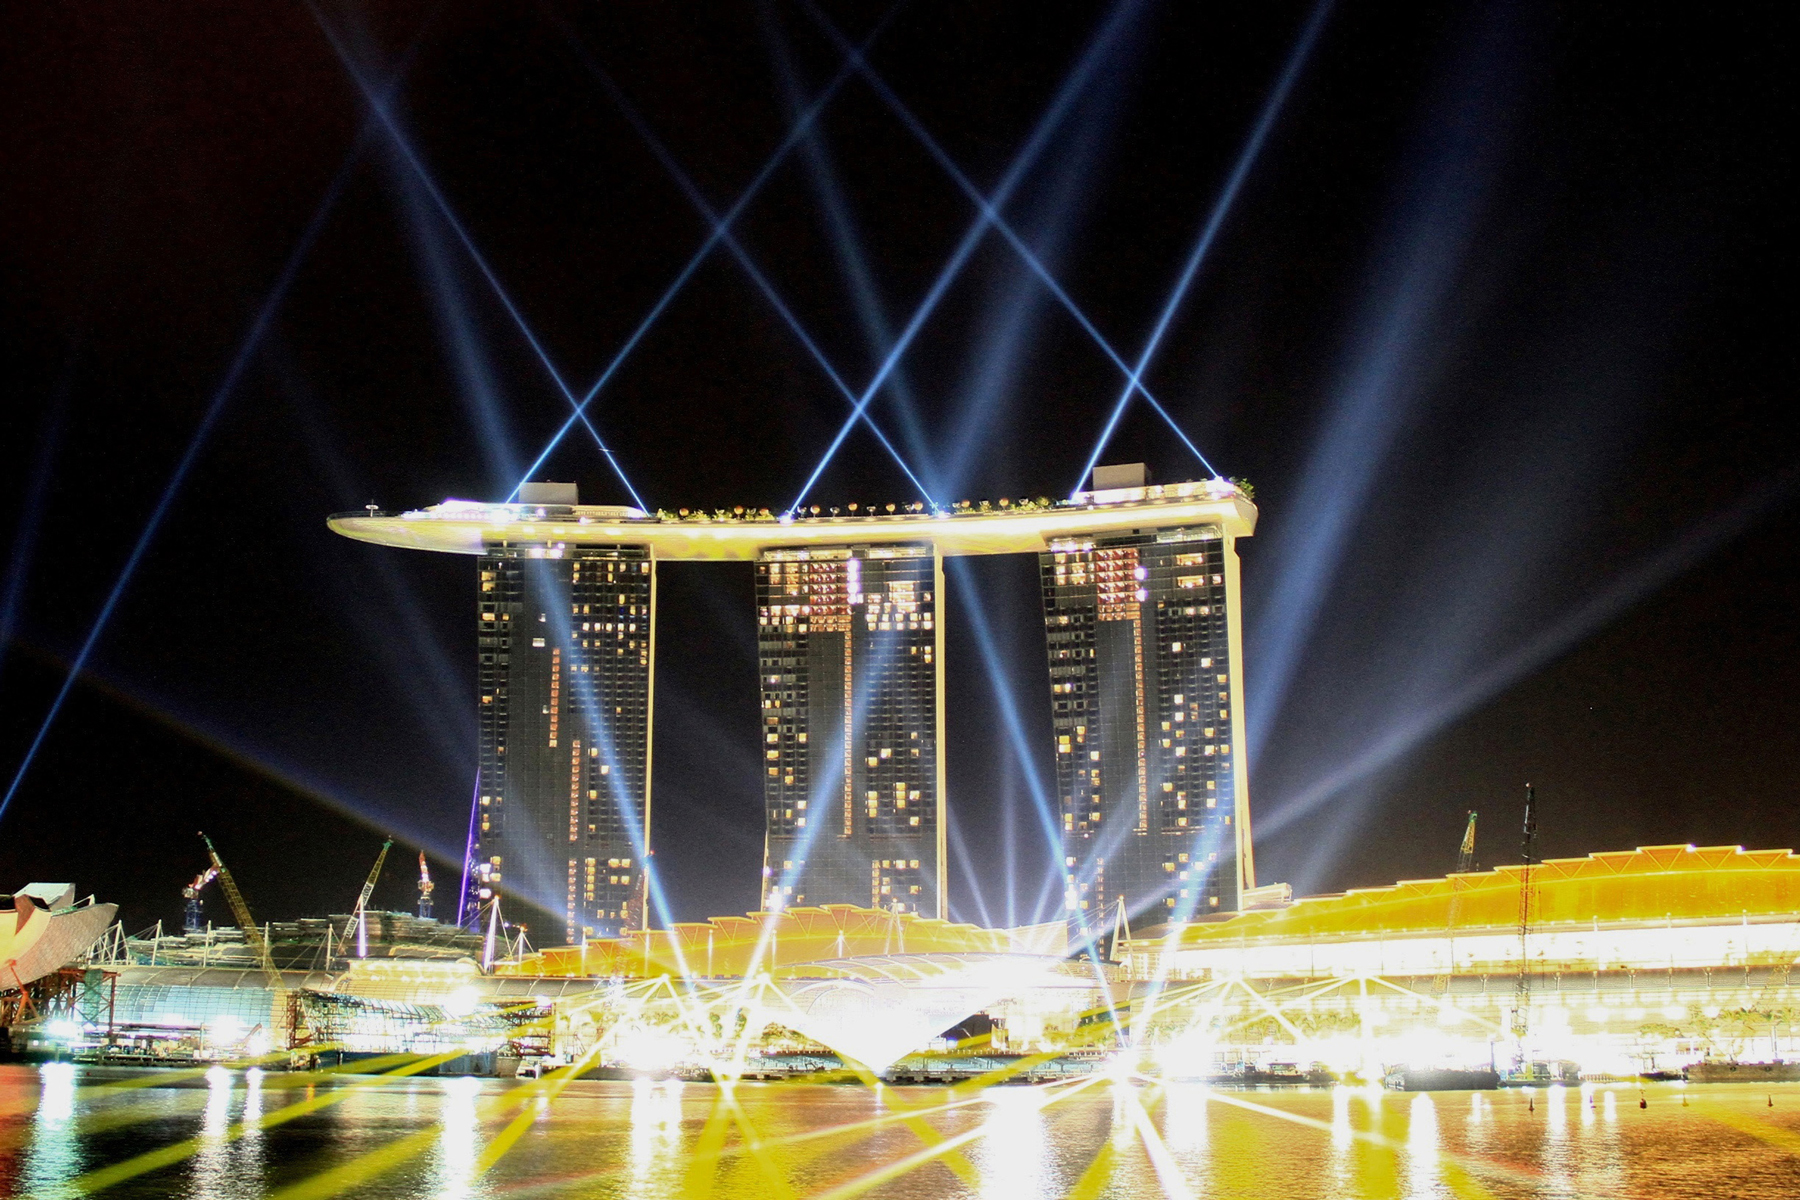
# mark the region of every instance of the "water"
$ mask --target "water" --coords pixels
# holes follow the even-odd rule
[[[982,1091],[765,1083],[725,1091],[715,1085],[577,1081],[553,1097],[525,1081],[348,1078],[322,1087],[316,1077],[233,1071],[138,1075],[61,1065],[0,1068],[0,1194],[50,1199],[88,1195],[236,1200],[309,1196],[485,1198],[545,1196],[622,1197],[953,1197],[1136,1196],[1347,1197],[1800,1197],[1800,1085],[1620,1085],[1524,1092],[1408,1094],[1355,1090],[1212,1092],[1201,1086],[1092,1081],[1076,1087],[999,1086]]]

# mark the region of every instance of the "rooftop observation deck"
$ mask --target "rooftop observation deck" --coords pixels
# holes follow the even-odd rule
[[[334,532],[359,541],[403,548],[474,555],[497,543],[541,545],[552,548],[590,544],[648,545],[657,559],[681,561],[755,560],[766,548],[930,543],[947,556],[1041,552],[1060,540],[1076,541],[1142,529],[1215,524],[1231,538],[1252,534],[1258,512],[1243,488],[1225,479],[1081,492],[1064,501],[1027,499],[960,503],[950,510],[930,511],[919,505],[850,506],[778,516],[763,508],[650,514],[630,507],[578,505],[498,504],[453,499],[421,510],[393,513],[376,510],[331,515],[326,523]]]

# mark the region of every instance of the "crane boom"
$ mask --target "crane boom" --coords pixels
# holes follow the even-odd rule
[[[1456,871],[1447,879],[1450,895],[1447,911],[1445,936],[1446,956],[1442,968],[1434,978],[1432,993],[1433,997],[1441,997],[1447,993],[1454,968],[1455,933],[1462,900],[1461,880],[1456,877],[1469,873],[1473,866],[1477,812],[1470,810],[1464,836],[1460,846]]]
[[[364,915],[367,903],[377,882],[387,853],[392,844],[392,839],[385,840],[372,869],[360,893],[354,909],[336,951],[337,956],[346,955],[350,943]]]
[[[1465,834],[1459,850],[1457,873],[1461,874],[1471,872],[1474,862],[1477,812],[1470,809]]]
[[[274,964],[271,951],[264,933],[256,924],[247,905],[230,872],[223,863],[209,837],[201,832],[211,863],[247,944],[256,955],[272,991],[279,996],[283,990],[281,976]]]

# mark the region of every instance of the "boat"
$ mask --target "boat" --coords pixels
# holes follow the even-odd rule
[[[1691,1064],[1684,1075],[1689,1083],[1764,1083],[1800,1081],[1800,1063],[1777,1060],[1766,1062],[1708,1061]]]
[[[1409,1091],[1432,1091],[1493,1090],[1501,1087],[1501,1079],[1497,1071],[1491,1068],[1468,1069],[1439,1067],[1433,1068],[1403,1067],[1390,1070],[1384,1078],[1384,1085],[1392,1090]]]

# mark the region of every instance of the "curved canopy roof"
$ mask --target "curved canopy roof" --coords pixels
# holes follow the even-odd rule
[[[935,956],[967,957],[1020,955],[1060,957],[1066,950],[1066,929],[1060,922],[995,931],[957,922],[848,905],[825,905],[676,924],[668,930],[632,931],[617,939],[593,939],[583,945],[544,949],[516,962],[496,964],[496,975],[646,978],[662,975],[731,979],[764,970],[776,976],[839,976],[844,959],[924,962]]]

